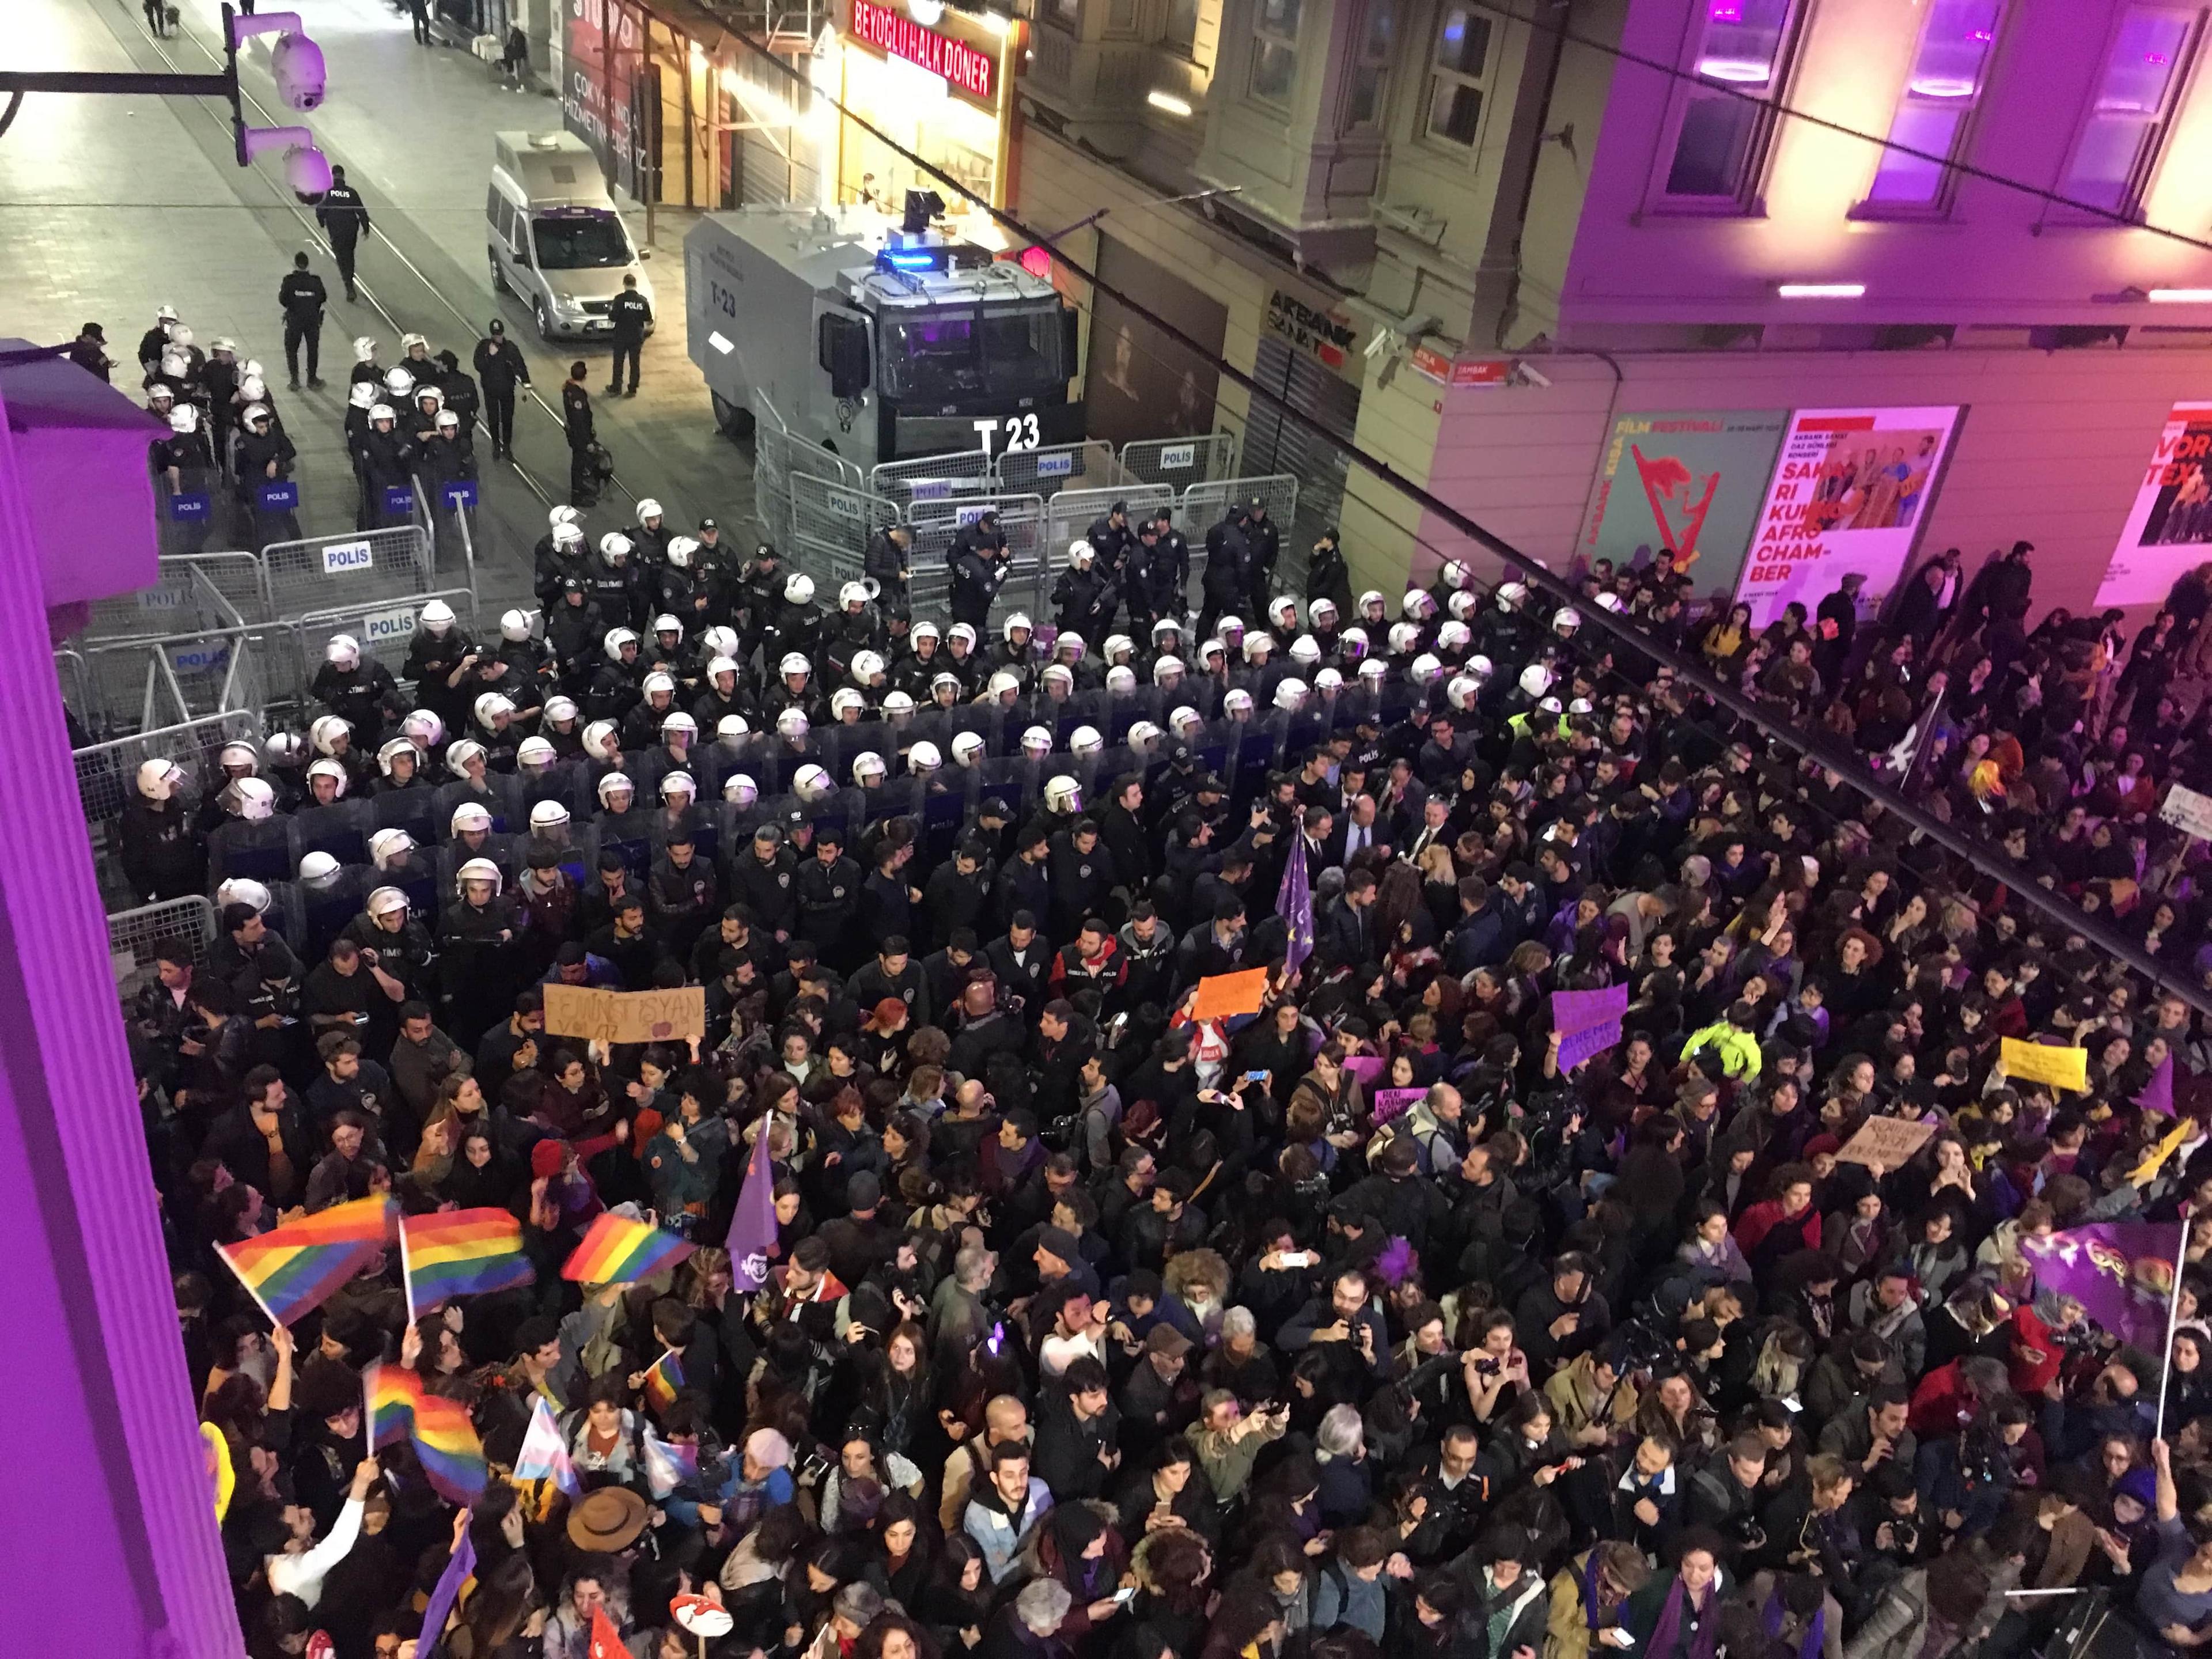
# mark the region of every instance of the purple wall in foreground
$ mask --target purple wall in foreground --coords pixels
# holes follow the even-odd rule
[[[13,1380],[7,1480],[0,1482],[0,1536],[17,1618],[37,1650],[177,1659],[231,1659],[243,1651],[222,1562],[182,1355],[135,1093],[116,1004],[104,926],[52,662],[33,498],[51,486],[25,469],[17,427],[37,418],[8,408],[0,382],[0,817],[11,854],[0,870],[0,1261],[7,1263],[8,1371]],[[117,514],[118,532],[82,555],[70,599],[124,591],[149,579],[154,568],[151,515]],[[103,439],[98,450],[116,471],[95,501],[129,501],[143,463]],[[81,465],[66,487],[89,487]]]

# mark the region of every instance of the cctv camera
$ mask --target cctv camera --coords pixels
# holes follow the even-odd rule
[[[289,187],[301,197],[319,197],[330,190],[332,181],[331,165],[325,154],[312,143],[288,148],[284,156],[287,181]]]
[[[270,69],[280,99],[291,110],[305,112],[317,108],[325,98],[325,70],[323,52],[316,43],[304,34],[287,33],[280,36],[270,52]]]
[[[1516,362],[1514,367],[1516,378],[1524,384],[1548,389],[1553,383],[1540,371],[1525,362]]]

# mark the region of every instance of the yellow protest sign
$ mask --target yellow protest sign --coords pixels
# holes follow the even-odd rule
[[[2060,1089],[2087,1091],[2087,1049],[2080,1048],[2063,1048],[2007,1037],[2001,1040],[2001,1064],[2008,1079],[2045,1083]]]
[[[569,1036],[613,1045],[679,1042],[705,1035],[704,987],[697,986],[637,992],[615,992],[550,982],[543,987],[546,1034]]]
[[[2194,1130],[2194,1120],[2184,1118],[2178,1121],[2173,1127],[2130,1175],[2130,1182],[2136,1186],[2143,1186],[2154,1179],[2160,1168],[2174,1153]]]

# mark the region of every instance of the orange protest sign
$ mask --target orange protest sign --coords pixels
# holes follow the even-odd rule
[[[1192,1019],[1201,1022],[1243,1014],[1256,1013],[1261,1007],[1269,974],[1265,968],[1203,978],[1199,981]]]

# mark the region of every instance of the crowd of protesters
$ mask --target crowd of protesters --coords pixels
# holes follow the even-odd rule
[[[1483,593],[1455,566],[1396,605],[1347,592],[1332,541],[1305,594],[1194,640],[1174,614],[1087,657],[1019,627],[951,643],[899,605],[902,547],[884,550],[886,586],[817,614],[764,550],[740,568],[655,522],[619,539],[696,611],[608,615],[605,648],[488,641],[507,680],[480,726],[449,619],[410,685],[335,676],[306,779],[227,751],[222,779],[142,778],[137,885],[204,890],[210,833],[453,779],[513,816],[510,835],[440,805],[435,890],[408,888],[414,845],[378,851],[357,916],[306,951],[264,886],[229,883],[212,954],[176,946],[130,1015],[193,1386],[238,1477],[222,1533],[252,1654],[301,1654],[324,1632],[338,1658],[585,1659],[602,1611],[639,1659],[1370,1659],[1381,1650],[1443,1659],[2013,1659],[2051,1640],[2073,1587],[2105,1589],[2131,1639],[2161,1655],[2212,1640],[2212,1338],[2205,1332],[2212,1154],[2148,1160],[2169,1120],[2134,1102],[2167,1065],[2185,1115],[2212,1050],[2191,1009],[2022,898],[2039,882],[2201,978],[2201,868],[2154,813],[2155,779],[2202,776],[2208,743],[2169,696],[2205,605],[2117,652],[2106,623],[2028,617],[2027,554],[1914,573],[1888,620],[1858,620],[1854,588],[1765,629],[1697,606],[1668,558],[1577,573],[1582,592],[1913,781],[1922,805],[2021,860],[2015,882],[1981,877],[1854,787],[1515,581]],[[501,1206],[521,1218],[538,1282],[409,1321],[397,1263],[377,1262],[293,1329],[272,1331],[215,1252],[301,1212],[387,1190],[406,1212]],[[2125,1346],[2039,1280],[2021,1241],[2091,1221],[2144,1218],[2188,1224],[2172,1353]],[[382,1359],[468,1406],[495,1478],[464,1516],[437,1498],[403,1444],[364,1461],[362,1370]],[[546,982],[707,988],[702,1038],[613,1050],[544,1030]],[[697,1246],[653,1283],[574,1285],[558,1270],[594,1217],[626,1206]],[[723,1240],[757,1137],[771,1153],[777,1233],[766,1288],[740,1296]],[[1553,994],[1626,984],[1622,1039],[1562,1067]],[[2007,1078],[1996,1061],[2008,1036],[2086,1048],[2086,1091]],[[553,1408],[584,1490],[508,1478],[538,1401]],[[1875,1117],[1936,1126],[1900,1168],[1838,1157]],[[1194,1020],[1200,980],[1269,969],[1256,1016]],[[465,1528],[477,1565],[449,1628],[421,1632],[422,1607]],[[672,1597],[719,1599],[734,1628],[702,1644],[671,1623]],[[597,604],[580,534],[551,583],[554,605]],[[1106,578],[1158,531],[1107,523],[1090,538]],[[674,1489],[652,1479],[647,1436],[686,1455]],[[1310,932],[1282,879],[1299,852],[1314,894]]]

